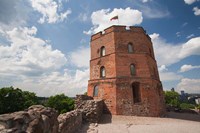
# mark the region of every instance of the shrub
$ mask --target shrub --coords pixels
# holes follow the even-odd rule
[[[181,109],[194,109],[195,107],[195,105],[186,103],[181,103],[180,106]]]
[[[48,100],[46,104],[46,106],[54,108],[60,112],[58,113],[64,113],[70,111],[74,109],[74,100],[68,97],[63,94],[58,95],[52,96],[48,99]]]
[[[171,91],[165,91],[164,95],[165,93],[165,100],[166,104],[174,107],[179,107],[180,103],[179,94],[177,92]]]

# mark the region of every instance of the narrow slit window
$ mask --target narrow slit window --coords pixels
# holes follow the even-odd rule
[[[98,88],[97,84],[94,88],[93,95],[94,96],[98,96]]]
[[[130,67],[131,74],[132,76],[136,74],[135,65],[131,64]]]
[[[133,83],[132,86],[133,100],[134,103],[138,103],[141,102],[140,90],[140,86],[139,83]]]
[[[106,74],[105,70],[105,67],[103,65],[100,69],[100,76],[101,78],[105,77],[105,72]]]
[[[106,52],[105,48],[106,47],[102,46],[100,52],[100,56],[102,56],[100,57],[105,56]]]
[[[133,46],[130,42],[128,45],[128,53],[133,53]]]

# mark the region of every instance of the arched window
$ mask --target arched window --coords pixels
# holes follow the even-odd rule
[[[100,50],[100,54],[101,58],[103,56],[105,56],[105,51],[106,53],[105,48],[103,45]]]
[[[137,83],[133,83],[132,86],[133,100],[134,104],[135,103],[141,102],[140,89],[140,84],[136,82]]]
[[[98,96],[98,88],[97,84],[94,88],[93,92],[93,96]]]
[[[133,49],[134,51],[132,43],[129,43],[128,46],[128,53],[133,53]]]
[[[135,65],[133,63],[132,65],[131,63],[130,68],[131,75],[136,75]]]
[[[105,67],[103,65],[100,69],[100,76],[101,78],[105,77]]]

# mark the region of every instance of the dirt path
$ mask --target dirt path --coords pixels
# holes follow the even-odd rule
[[[102,120],[99,124],[95,124],[85,125],[83,127],[80,131],[80,133],[200,133],[200,115],[182,114],[175,113],[171,113],[167,115],[172,118],[163,118],[147,117],[127,116],[112,116],[112,118],[108,115],[103,115]],[[183,119],[186,118],[185,120]]]

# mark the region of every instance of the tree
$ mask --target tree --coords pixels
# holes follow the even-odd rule
[[[165,91],[164,95],[165,93],[165,100],[166,104],[171,105],[169,106],[179,107],[180,103],[179,94],[177,92],[173,91]]]
[[[60,112],[58,113],[64,113],[70,111],[74,109],[74,100],[68,97],[63,94],[61,94],[59,95],[51,96],[48,100],[46,106],[54,108]]]
[[[7,113],[9,113],[26,109],[27,108],[32,105],[37,104],[38,104],[37,98],[35,94],[36,93],[31,93],[27,91],[24,92],[20,89],[19,88],[15,89],[12,87],[5,87],[0,89],[0,114]]]
[[[28,108],[29,107],[32,105],[40,104],[39,103],[39,101],[36,95],[34,94],[36,93],[28,92],[29,91],[24,91],[23,93],[24,101],[25,99],[24,104],[24,108]]]

